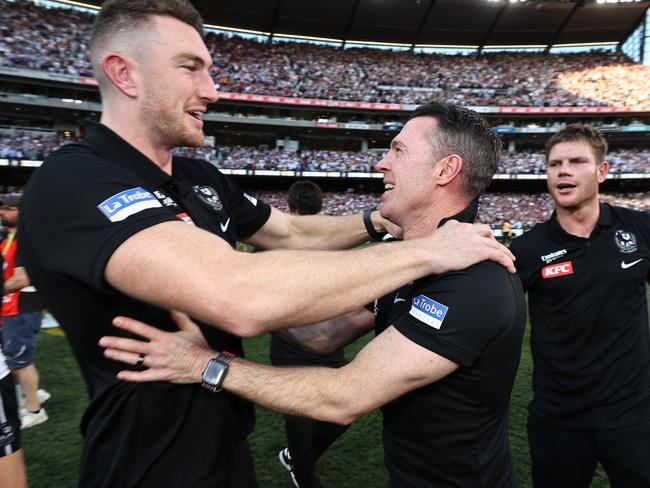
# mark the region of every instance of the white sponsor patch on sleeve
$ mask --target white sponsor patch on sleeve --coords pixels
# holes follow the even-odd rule
[[[448,307],[422,294],[413,298],[411,310],[410,309],[409,314],[430,326],[436,329],[440,329],[448,310]]]
[[[247,199],[255,206],[257,205],[258,201],[256,198],[246,193],[244,193],[244,197]]]
[[[157,199],[153,194],[141,187],[136,187],[121,192],[112,196],[101,203],[96,207],[112,222],[116,222],[121,221],[143,210],[151,208],[162,207],[161,203]]]

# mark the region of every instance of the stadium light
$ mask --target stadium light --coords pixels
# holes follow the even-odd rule
[[[601,46],[616,46],[620,43],[616,41],[612,41],[608,42],[597,42],[575,43],[571,43],[555,44],[550,47],[578,47]]]
[[[70,0],[54,0],[54,3],[58,3],[81,7],[98,11],[100,8],[100,6],[81,2]]]
[[[231,32],[236,32],[250,34],[265,36],[269,36],[272,34],[269,32],[260,31],[238,28],[236,28],[211,24],[203,24],[205,28],[220,30]]]
[[[345,42],[347,46],[347,44],[358,45],[373,45],[393,47],[411,47],[411,43],[393,43],[389,42],[367,41],[350,40]]]
[[[318,37],[302,35],[298,35],[278,33],[274,33],[273,36],[275,38],[283,38],[303,40],[309,40],[329,42],[341,43],[345,42],[341,39],[328,38],[322,37]]]

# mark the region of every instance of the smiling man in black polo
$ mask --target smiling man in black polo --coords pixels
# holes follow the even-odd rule
[[[346,424],[375,408],[383,407],[385,459],[393,487],[515,487],[517,482],[510,452],[507,427],[510,395],[518,365],[525,322],[525,307],[520,279],[495,263],[483,262],[456,272],[430,274],[376,300],[373,313],[366,311],[367,324],[374,323],[377,336],[347,365],[339,369],[266,367],[235,357],[216,379],[209,378],[215,352],[192,344],[177,334],[170,334],[124,318],[116,323],[151,340],[147,343],[117,338],[103,338],[101,344],[108,347],[106,356],[133,364],[139,353],[146,354],[146,372],[120,372],[120,378],[136,381],[163,380],[182,382],[211,381],[221,388],[283,412]],[[402,226],[405,242],[433,234],[449,218],[471,223],[477,213],[477,198],[489,185],[500,157],[501,141],[478,113],[453,105],[433,103],[418,108],[393,142],[389,152],[376,168],[384,174],[385,188],[381,214]]]
[[[650,276],[650,214],[599,203],[599,184],[605,180],[609,166],[605,159],[607,144],[601,133],[577,123],[558,132],[546,143],[548,188],[557,208],[549,221],[539,225],[513,242],[511,248],[517,257],[518,271],[528,292],[532,332],[531,341],[534,363],[533,387],[534,397],[529,408],[528,435],[533,464],[533,479],[536,488],[587,488],[599,461],[603,466],[614,488],[650,487],[650,339],[645,285]]]

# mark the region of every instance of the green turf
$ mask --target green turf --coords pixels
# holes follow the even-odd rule
[[[86,390],[67,342],[59,329],[49,329],[41,334],[36,360],[41,376],[41,386],[53,394],[46,406],[51,420],[23,432],[23,445],[26,457],[30,488],[71,488],[77,486],[79,458],[82,440],[79,431],[79,422],[87,401]],[[355,423],[324,455],[317,466],[325,488],[382,488],[388,486],[381,443],[381,415],[376,411]],[[277,452],[285,446],[282,416],[258,407],[256,430],[251,437],[260,488],[289,488],[293,486],[277,459]],[[512,451],[522,488],[530,487],[530,464],[526,438],[526,408],[531,396],[531,359],[527,334],[525,339],[521,362],[512,397],[510,426]],[[252,359],[267,362],[269,338],[265,336],[245,341],[246,353]],[[605,488],[609,486],[603,471],[599,468],[591,488]],[[371,337],[367,336],[348,348],[348,356],[352,357]]]

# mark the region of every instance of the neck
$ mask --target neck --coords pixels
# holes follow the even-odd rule
[[[466,208],[470,203],[460,198],[453,198],[446,195],[438,202],[433,202],[432,205],[420,212],[413,212],[406,221],[400,224],[403,230],[403,240],[409,240],[423,238],[433,234],[442,220],[457,214]]]
[[[144,124],[140,123],[132,117],[123,115],[132,112],[127,109],[125,110],[117,110],[105,109],[102,113],[100,122],[112,130],[119,136],[143,154],[167,174],[171,175],[172,171],[172,162],[171,149],[156,141],[150,134],[146,132]]]
[[[600,213],[599,202],[597,198],[592,201],[576,209],[569,209],[560,207],[556,207],[557,219],[563,229],[568,233],[577,237],[588,238],[591,234],[597,225]]]

